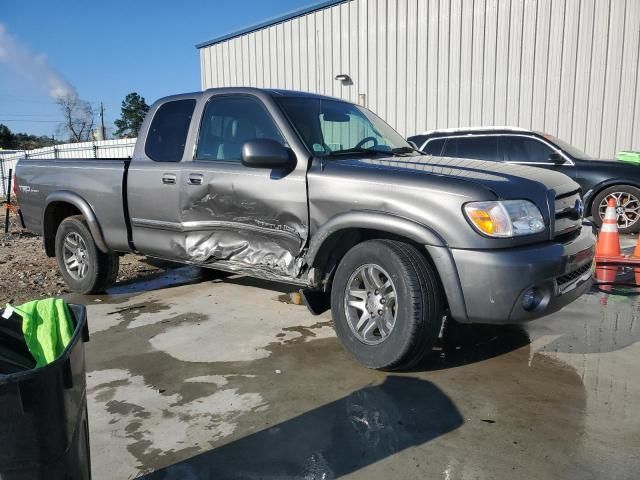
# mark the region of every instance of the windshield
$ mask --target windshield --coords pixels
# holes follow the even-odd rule
[[[396,155],[417,155],[413,147],[388,125],[369,110],[343,101],[309,97],[286,97],[277,99],[303,141],[311,152],[318,156],[327,157],[346,155],[369,155],[373,154]]]
[[[593,160],[595,159],[572,145],[554,136],[549,134],[541,133],[541,135],[561,149],[572,157],[578,159],[589,160]]]

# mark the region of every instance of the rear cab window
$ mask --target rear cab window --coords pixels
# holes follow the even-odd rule
[[[152,160],[158,162],[180,162],[183,156],[190,125],[196,103],[196,99],[182,99],[167,102],[160,106],[156,111],[150,126],[145,145],[145,153]]]

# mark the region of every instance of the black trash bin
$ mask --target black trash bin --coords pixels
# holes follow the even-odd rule
[[[61,356],[52,363],[43,367],[0,376],[0,480],[83,480],[91,478],[89,437],[87,411],[84,344],[89,338],[85,307],[80,305],[69,305],[75,324],[74,336]]]

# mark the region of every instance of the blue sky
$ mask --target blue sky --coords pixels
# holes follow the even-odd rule
[[[102,101],[105,106],[105,119],[108,126],[120,115],[120,103],[128,92],[137,91],[150,103],[163,95],[200,89],[199,57],[195,44],[307,5],[314,0],[280,0],[276,1],[252,0],[173,0],[108,0],[103,2],[72,0],[0,0],[0,29],[4,30],[4,45],[0,42],[0,123],[5,123],[12,131],[53,135],[61,119],[58,108],[48,94],[49,90],[42,65],[43,60],[61,75],[58,81],[70,83],[82,98],[97,106]],[[40,66],[34,70],[23,62],[27,60]],[[6,43],[15,52],[6,52]],[[14,61],[6,61],[12,53]]]

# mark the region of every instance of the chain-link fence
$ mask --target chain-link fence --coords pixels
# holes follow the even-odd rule
[[[0,152],[0,195],[6,196],[8,187],[9,169],[14,171],[19,160],[27,158],[32,159],[84,158],[126,158],[132,155],[136,139],[117,139],[115,140],[107,140],[58,145],[31,150],[5,153]]]

